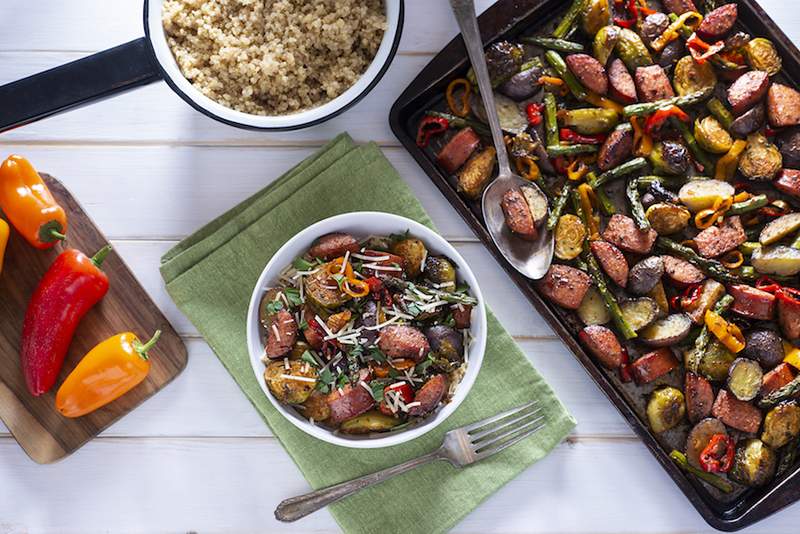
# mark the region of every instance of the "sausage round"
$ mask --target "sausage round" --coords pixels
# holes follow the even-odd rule
[[[648,230],[643,230],[639,229],[631,218],[620,214],[615,214],[609,221],[607,226],[603,234],[603,238],[624,251],[640,254],[646,254],[650,252],[658,235],[652,228]]]
[[[632,154],[634,138],[632,130],[628,129],[616,129],[610,133],[601,147],[598,155],[597,164],[600,170],[604,172],[618,166],[623,162]]]
[[[792,126],[800,124],[800,92],[790,87],[781,84],[775,83],[770,88],[768,93],[767,104],[769,120],[771,125],[776,128]]]
[[[706,278],[705,274],[698,268],[689,262],[672,256],[661,256],[664,262],[665,274],[674,284],[683,287],[700,283]]]
[[[779,299],[777,307],[779,324],[784,335],[789,339],[794,341],[800,339],[800,305],[783,299]]]
[[[743,227],[739,216],[733,216],[725,219],[723,226],[712,226],[704,230],[697,235],[694,240],[699,254],[704,257],[709,258],[714,258],[733,250],[746,241],[747,237]]]
[[[586,88],[595,93],[602,95],[607,94],[609,85],[608,78],[604,67],[597,59],[587,54],[573,54],[566,57],[565,62],[570,70]]]
[[[666,9],[675,14],[680,15],[687,12],[692,11],[699,11],[692,0],[663,0],[663,4]]]
[[[789,129],[778,136],[776,143],[780,150],[783,157],[783,162],[784,166],[793,169],[800,168],[800,129]],[[796,195],[800,196],[800,192]]]
[[[643,102],[653,102],[674,97],[675,95],[672,85],[669,78],[663,68],[658,65],[653,65],[646,67],[638,67],[635,74],[635,81],[637,92]]]
[[[384,328],[381,332],[378,344],[380,350],[390,358],[395,359],[411,359],[416,362],[420,362],[427,356],[430,351],[430,346],[428,341],[424,334],[416,328],[410,326],[398,325],[391,325]]]
[[[327,402],[330,409],[330,417],[329,421],[333,426],[337,426],[341,423],[347,420],[362,414],[374,407],[375,401],[371,393],[363,387],[359,385],[354,386],[347,384],[341,391],[337,390],[332,391],[327,397]]]
[[[267,340],[265,352],[266,356],[271,359],[277,359],[282,358],[290,352],[297,339],[298,329],[296,322],[292,314],[287,311],[282,309],[272,316],[267,331]]]
[[[749,71],[741,76],[732,84],[728,90],[727,97],[735,115],[741,115],[762,100],[767,93],[769,86],[769,77],[766,72],[758,71]]]
[[[738,14],[738,6],[734,3],[729,3],[718,8],[707,14],[699,26],[697,31],[700,36],[706,39],[719,39],[731,31],[737,20]]]
[[[358,251],[358,243],[354,237],[345,233],[331,233],[319,237],[308,251],[311,256],[325,260],[331,260],[344,255],[347,251],[354,252]]]
[[[672,350],[668,348],[662,348],[646,354],[632,363],[632,373],[638,385],[649,383],[670,372],[680,365]]]
[[[800,199],[800,171],[791,169],[783,169],[774,182],[776,189],[790,196]]]
[[[577,310],[580,306],[583,299],[591,284],[591,280],[588,274],[578,269],[564,265],[552,264],[544,278],[538,282],[537,286],[543,295],[553,301],[560,306],[568,309]]]
[[[417,392],[414,401],[420,403],[409,408],[408,413],[411,416],[421,416],[430,412],[438,406],[447,391],[448,385],[447,378],[443,375],[435,375],[428,380]]]
[[[760,410],[748,402],[742,401],[736,398],[725,389],[721,389],[718,394],[712,408],[712,415],[720,420],[728,426],[746,433],[754,433],[758,431],[760,427],[762,419],[762,414]]]
[[[617,369],[623,364],[624,354],[622,346],[614,333],[607,327],[600,325],[593,325],[585,327],[578,335],[581,341],[590,353],[593,356],[604,366],[609,369]]]
[[[710,415],[714,401],[714,397],[713,390],[708,380],[700,376],[693,373],[687,372],[685,376],[685,399],[687,407],[687,414],[690,422],[694,424]]]
[[[629,272],[629,266],[622,252],[615,246],[608,242],[600,240],[591,241],[590,247],[605,273],[618,285],[624,288],[627,284]]]
[[[638,101],[635,82],[623,61],[619,59],[615,59],[609,67],[608,74],[610,93],[611,98],[619,102],[627,105],[635,103]]]
[[[437,157],[437,162],[447,173],[452,174],[456,172],[469,158],[473,154],[480,144],[480,139],[471,127],[467,127],[460,131],[450,139],[446,145],[442,148]]]
[[[731,310],[745,317],[758,320],[772,320],[775,313],[775,296],[767,292],[742,284],[730,285],[728,289],[730,295],[735,299]]]
[[[538,235],[532,213],[525,197],[519,189],[515,188],[507,191],[502,197],[501,207],[505,217],[506,224],[513,233],[522,239],[530,241],[535,241]]]

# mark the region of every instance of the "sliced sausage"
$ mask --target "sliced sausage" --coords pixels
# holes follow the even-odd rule
[[[435,375],[428,380],[416,393],[414,401],[408,411],[409,416],[422,416],[434,410],[439,404],[447,391],[448,385],[447,378],[443,375]]]
[[[791,302],[781,298],[777,302],[778,321],[782,331],[786,338],[794,341],[800,339],[800,304],[795,302]]]
[[[646,67],[638,67],[635,74],[635,81],[637,92],[641,100],[645,102],[653,102],[674,97],[675,95],[672,85],[669,78],[663,68],[658,65],[653,65]]]
[[[564,265],[553,264],[543,279],[538,282],[537,286],[543,295],[560,306],[568,309],[577,310],[591,284],[591,280],[588,274],[578,269]]]
[[[402,277],[405,269],[405,260],[401,256],[387,252],[367,249],[358,253],[362,255],[376,258],[376,260],[370,261],[366,260],[361,270],[365,276],[387,275],[395,277]]]
[[[606,327],[601,325],[592,325],[584,328],[579,334],[580,340],[590,353],[593,356],[604,366],[609,369],[617,369],[623,364],[624,358],[624,353],[623,348],[613,331]]]
[[[724,36],[732,30],[737,20],[738,14],[738,9],[736,3],[729,3],[718,8],[712,11],[707,14],[698,28],[697,32],[702,38],[716,40]]]
[[[296,322],[292,314],[287,311],[282,309],[272,316],[270,320],[270,324],[267,330],[267,340],[265,352],[266,356],[271,359],[277,359],[282,358],[290,352],[297,339],[298,329]]]
[[[766,113],[764,104],[759,104],[754,107],[739,117],[734,120],[730,127],[730,131],[735,137],[744,139],[749,135],[761,129],[766,124]]]
[[[800,199],[800,171],[791,169],[783,169],[774,182],[775,188],[787,195]]]
[[[610,94],[611,98],[623,104],[629,105],[638,101],[635,82],[623,61],[619,59],[615,59],[609,67],[608,73]]]
[[[727,97],[735,115],[741,115],[761,101],[767,93],[769,86],[769,76],[766,72],[760,71],[749,71],[741,76],[732,84],[728,90]]]
[[[328,394],[327,399],[327,403],[330,409],[330,416],[329,421],[333,426],[337,426],[343,422],[366,412],[374,406],[375,401],[371,393],[359,384],[353,385],[347,384],[341,390],[337,389]]]
[[[690,11],[699,11],[692,0],[663,0],[664,7],[672,13],[679,15],[683,14]]]
[[[480,145],[480,139],[471,127],[467,127],[460,131],[450,139],[446,145],[442,148],[437,157],[437,163],[449,174],[453,174],[464,164]]]
[[[679,362],[670,348],[662,348],[646,354],[632,363],[632,373],[638,385],[649,383],[667,374],[680,365]]]
[[[760,395],[763,397],[783,387],[795,379],[794,369],[788,363],[781,363],[772,370],[764,374],[762,381],[762,386],[760,390]]]
[[[712,408],[712,415],[720,420],[728,426],[746,433],[754,433],[758,431],[760,427],[762,419],[762,413],[758,408],[747,402],[738,399],[726,390],[722,388],[719,392]]]
[[[747,240],[747,237],[743,227],[739,216],[733,216],[725,219],[722,226],[712,226],[704,230],[697,235],[694,240],[697,246],[698,252],[701,256],[708,258],[715,258],[735,249]]]
[[[673,284],[682,287],[700,283],[706,278],[705,274],[698,268],[689,262],[685,260],[671,256],[664,255],[662,258],[664,262],[665,274]]]
[[[522,192],[518,188],[514,188],[507,191],[503,196],[501,206],[505,219],[506,225],[514,234],[522,239],[529,241],[535,241],[538,235],[534,219],[529,206]]]
[[[309,254],[313,257],[325,260],[331,260],[344,255],[348,251],[352,253],[358,251],[358,243],[354,237],[345,233],[332,233],[321,236],[317,239],[309,250]]]
[[[321,327],[316,325],[316,320],[312,319],[316,313],[310,305],[306,304],[304,314],[306,326],[303,330],[303,334],[306,340],[311,347],[316,350],[321,350],[324,342],[325,334]]]
[[[418,329],[410,326],[400,325],[390,325],[381,330],[380,337],[378,343],[380,350],[390,358],[395,359],[411,359],[416,362],[420,362],[427,356],[430,351],[430,345],[425,335]]]
[[[604,172],[618,166],[631,156],[633,149],[634,136],[631,129],[616,129],[610,133],[601,147],[598,155],[597,164],[600,170]]]
[[[772,320],[775,314],[775,302],[776,298],[773,294],[742,284],[730,285],[728,289],[729,294],[735,299],[731,309],[735,312],[747,318],[759,320]]]
[[[685,398],[687,409],[687,414],[690,422],[694,424],[710,415],[714,401],[714,395],[712,387],[709,381],[703,377],[693,373],[687,372],[685,376]]]
[[[783,164],[787,167],[794,169],[800,168],[800,129],[792,128],[781,133],[775,141],[780,150],[783,157]]]
[[[646,254],[650,252],[658,235],[653,229],[643,230],[639,229],[631,218],[620,214],[615,214],[609,221],[607,226],[603,234],[604,239],[625,251],[640,254]]]
[[[471,318],[472,306],[465,304],[458,304],[453,306],[452,313],[456,329],[465,329],[470,327],[471,323]]]
[[[627,284],[629,272],[629,266],[622,252],[615,246],[605,241],[597,240],[590,243],[591,250],[597,259],[605,273],[618,285],[624,288]]]
[[[607,94],[609,86],[608,77],[602,64],[595,58],[587,54],[573,54],[566,57],[565,62],[570,70],[586,88],[595,93],[602,95]]]
[[[793,126],[800,124],[800,92],[790,87],[776,83],[770,87],[768,94],[767,105],[769,120],[771,125],[775,128]]]

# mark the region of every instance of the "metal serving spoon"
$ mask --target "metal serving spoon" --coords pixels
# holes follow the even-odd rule
[[[552,233],[547,231],[543,224],[539,229],[539,238],[534,242],[525,241],[513,235],[507,227],[501,205],[502,197],[508,190],[525,185],[539,188],[535,184],[518,176],[512,172],[496,108],[495,101],[486,63],[473,0],[450,0],[452,9],[461,31],[477,80],[497,154],[499,173],[497,177],[485,190],[482,200],[482,206],[485,222],[492,239],[505,258],[521,273],[527,277],[535,280],[544,277],[552,262],[554,243]]]

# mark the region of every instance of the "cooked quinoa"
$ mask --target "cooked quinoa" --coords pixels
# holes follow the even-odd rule
[[[260,115],[283,115],[319,106],[338,96],[354,84],[367,68],[376,54],[386,28],[386,18],[382,0],[164,0],[162,18],[170,48],[184,76],[205,95],[223,105],[242,112]]]

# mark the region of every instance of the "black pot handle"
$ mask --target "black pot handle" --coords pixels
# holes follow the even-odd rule
[[[127,43],[5,85],[0,86],[0,133],[19,126],[161,79],[161,74],[147,39],[140,38]]]

